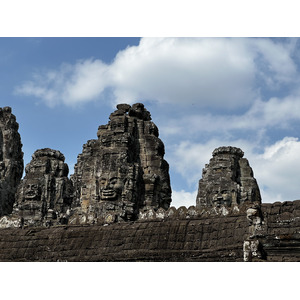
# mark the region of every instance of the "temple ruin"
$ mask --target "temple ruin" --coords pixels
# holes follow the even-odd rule
[[[65,156],[59,151],[47,148],[38,150],[32,155],[32,159],[25,169],[26,174],[24,178],[18,186],[14,207],[12,215],[19,219],[20,226],[33,225],[37,226],[59,224],[67,224],[68,217],[70,213],[71,204],[73,195],[73,188],[70,180],[67,176],[69,171],[68,166],[65,162],[64,164]]]
[[[198,208],[217,207],[225,206],[226,207],[232,207],[247,203],[261,203],[261,198],[259,189],[256,180],[253,176],[253,171],[247,159],[243,158],[244,154],[242,150],[238,148],[229,146],[227,147],[219,147],[212,152],[213,157],[203,170],[202,177],[199,182],[199,186],[196,204]]]
[[[223,146],[215,149],[208,164],[204,167],[195,204],[189,207],[182,206],[178,208],[171,206],[171,189],[168,164],[164,158],[165,151],[163,142],[159,138],[158,128],[151,120],[151,116],[142,103],[117,105],[117,110],[110,115],[108,124],[99,126],[96,139],[87,141],[77,159],[73,174],[68,178],[69,168],[61,151],[48,148],[36,150],[25,169],[25,176],[21,180],[24,166],[21,140],[16,119],[9,106],[0,110],[0,261],[300,261],[300,200],[270,203],[263,203],[253,171],[241,148]]]
[[[83,213],[87,214],[88,219],[93,222],[103,219],[114,221],[129,220],[137,220],[140,211],[152,208],[156,210],[160,208],[168,209],[171,201],[171,190],[169,174],[169,165],[164,159],[164,145],[158,137],[158,128],[151,120],[150,114],[140,102],[131,106],[126,104],[117,105],[117,110],[110,115],[109,124],[100,126],[97,133],[98,139],[88,141],[83,147],[83,152],[79,155],[72,180],[74,184],[75,194],[73,207],[80,207]]]

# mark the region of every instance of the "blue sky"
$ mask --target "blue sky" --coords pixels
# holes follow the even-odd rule
[[[59,150],[65,155],[71,173],[84,143],[90,139],[95,139],[98,126],[107,123],[109,115],[118,103],[128,103],[143,102],[152,115],[153,120],[159,128],[166,150],[165,158],[169,162],[174,206],[195,204],[198,180],[202,177],[202,169],[211,157],[212,151],[218,146],[231,145],[242,148],[252,167],[262,193],[263,203],[299,199],[300,159],[300,93],[299,84],[300,42],[295,38],[186,38],[0,38],[0,107],[11,106],[20,126],[25,163],[29,163],[31,156],[36,149],[47,147]]]

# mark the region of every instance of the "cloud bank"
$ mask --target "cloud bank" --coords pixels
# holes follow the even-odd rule
[[[123,102],[135,102],[141,99],[156,101],[160,103],[196,103],[203,107],[215,107],[223,109],[234,109],[248,105],[259,96],[260,90],[256,84],[258,80],[267,89],[277,89],[283,85],[295,83],[298,72],[292,57],[295,46],[295,39],[284,43],[278,43],[270,39],[218,38],[143,38],[138,46],[129,47],[118,53],[111,64],[107,64],[98,59],[79,60],[74,64],[62,64],[59,69],[36,73],[32,78],[18,86],[15,90],[18,94],[37,97],[51,107],[61,104],[72,106],[92,101],[99,100],[106,89],[112,90],[112,104]]]

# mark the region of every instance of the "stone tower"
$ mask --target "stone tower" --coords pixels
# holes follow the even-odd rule
[[[213,151],[213,156],[203,170],[202,179],[200,179],[196,204],[197,208],[204,208],[225,206],[228,207],[236,206],[245,203],[261,203],[261,198],[259,189],[256,180],[253,176],[253,172],[247,159],[243,158],[244,152],[238,148],[227,146],[229,147],[219,147]]]
[[[6,215],[11,213],[14,202],[14,198],[17,187],[22,177],[24,167],[22,147],[21,140],[20,136],[18,132],[19,125],[16,121],[16,117],[12,113],[10,107],[0,108],[0,216]]]
[[[18,188],[16,196],[16,202],[14,206],[13,215],[19,217],[25,225],[45,225],[67,223],[67,220],[72,199],[72,182],[67,178],[69,170],[68,166],[65,162],[64,164],[65,156],[59,151],[47,148],[43,149],[39,149],[33,153],[31,162],[27,164],[25,170],[26,174]]]
[[[171,191],[169,175],[169,165],[164,159],[164,145],[158,137],[158,128],[151,120],[150,114],[140,102],[131,106],[127,104],[117,104],[117,110],[110,115],[109,124],[100,126],[97,133],[98,139],[88,141],[83,147],[83,152],[79,155],[72,179],[75,190],[75,198],[74,205],[81,207],[83,212],[92,214],[94,218],[104,218],[108,213],[113,220],[135,220],[139,212],[150,208],[157,209],[161,207],[167,210],[171,201]]]

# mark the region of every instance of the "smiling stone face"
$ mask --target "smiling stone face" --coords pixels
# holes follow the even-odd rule
[[[227,207],[230,207],[232,203],[236,202],[235,201],[236,190],[232,190],[232,191],[225,186],[221,186],[217,187],[217,185],[213,193],[212,194],[212,202],[213,206],[218,207],[222,206],[223,205]]]
[[[24,188],[24,200],[26,201],[31,200],[40,201],[41,199],[41,194],[40,185],[38,181],[35,182],[27,183],[25,187]]]
[[[117,173],[103,173],[101,177],[99,183],[100,196],[100,200],[105,201],[107,200],[112,201],[117,200],[121,200],[121,196],[124,185],[123,181],[119,178]]]

